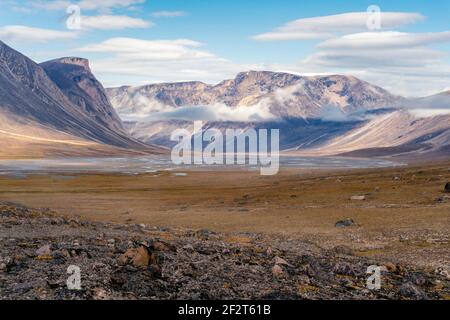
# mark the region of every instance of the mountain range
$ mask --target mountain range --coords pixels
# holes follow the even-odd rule
[[[143,143],[132,137],[124,130],[122,122],[111,105],[102,86],[90,71],[87,60],[75,58],[65,58],[38,64],[0,41],[0,118],[3,126],[0,130],[2,151],[1,155],[6,157],[19,156],[39,156],[64,154],[84,155],[124,152],[124,150],[132,150],[138,152],[156,152],[161,149]]]
[[[251,71],[238,74],[234,79],[224,81],[216,85],[209,85],[199,82],[164,83],[136,87],[126,86],[107,89],[107,93],[113,105],[126,122],[127,129],[133,136],[142,141],[169,146],[174,144],[170,139],[170,132],[178,128],[193,129],[192,119],[205,120],[205,128],[216,128],[222,130],[229,128],[280,128],[280,145],[283,150],[304,155],[332,155],[336,154],[382,156],[414,153],[437,154],[449,157],[450,133],[450,93],[446,92],[430,97],[410,99],[394,95],[381,88],[351,76],[338,75],[305,77],[291,74],[262,71]]]
[[[169,139],[172,131],[178,128],[192,129],[193,120],[203,120],[206,128],[216,128],[223,130],[230,128],[280,128],[280,149],[293,153],[309,155],[391,156],[416,154],[449,157],[450,133],[450,91],[424,98],[409,99],[392,94],[381,88],[351,76],[335,75],[306,77],[287,73],[263,71],[240,72],[234,79],[225,80],[215,85],[197,82],[160,83],[136,87],[126,86],[105,89],[92,73],[87,59],[73,57],[65,57],[38,64],[0,41],[0,144],[2,157],[91,156],[162,153],[175,143]]]
[[[107,89],[108,96],[119,113],[124,115],[136,113],[142,113],[160,112],[174,107],[193,106],[202,106],[222,104],[228,107],[249,107],[254,106],[267,107],[273,117],[308,118],[321,116],[325,106],[337,106],[342,112],[347,113],[363,109],[372,109],[389,106],[399,102],[402,97],[395,96],[383,89],[360,80],[354,77],[337,75],[306,77],[285,73],[261,71],[240,72],[234,79],[226,80],[216,85],[210,85],[200,82],[189,82],[157,84],[135,87],[124,86],[117,88]]]

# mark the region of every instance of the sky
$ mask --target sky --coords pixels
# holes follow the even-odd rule
[[[450,1],[424,1],[388,0],[357,1],[317,0],[313,1],[285,0],[74,0],[0,0],[0,40],[39,62],[64,56],[76,56],[89,58],[92,71],[106,87],[125,85],[141,85],[158,82],[190,81],[195,80],[213,83],[232,78],[239,72],[251,70],[266,70],[304,75],[337,74],[352,75],[404,96],[425,96],[450,89]]]

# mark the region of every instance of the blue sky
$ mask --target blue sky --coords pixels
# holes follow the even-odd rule
[[[450,2],[412,1],[368,1],[230,0],[224,1],[186,0],[0,0],[0,39],[37,61],[42,61],[63,56],[82,56],[90,59],[93,71],[107,87],[126,84],[137,85],[154,82],[196,80],[214,83],[249,69],[283,71],[307,75],[336,73],[351,74],[402,95],[426,95],[450,89],[450,25],[449,20]],[[81,28],[68,29],[66,8],[71,4],[78,5],[81,13]],[[379,28],[369,29],[365,23],[370,15],[366,10],[371,4],[381,8]]]

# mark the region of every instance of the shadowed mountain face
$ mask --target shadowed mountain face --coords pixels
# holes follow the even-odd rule
[[[74,104],[78,106],[83,112],[87,114],[97,122],[110,129],[116,132],[123,132],[122,122],[111,105],[101,84],[91,72],[88,60],[80,58],[75,58],[69,57],[49,61],[40,64],[50,78],[69,99]]]
[[[44,64],[49,68],[52,79],[42,67],[0,41],[0,113],[23,124],[35,125],[91,141],[123,148],[152,149],[144,144],[130,137],[123,131],[121,122],[109,104],[101,86],[90,73],[86,66],[73,64],[76,60],[64,60],[60,63],[52,63]],[[61,75],[66,70],[71,70],[65,76]],[[63,71],[57,70],[60,65]],[[70,82],[71,76],[75,83]]]

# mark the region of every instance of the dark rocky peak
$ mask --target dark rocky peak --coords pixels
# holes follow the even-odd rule
[[[57,64],[63,64],[77,66],[81,67],[87,71],[87,72],[91,73],[90,65],[88,59],[77,57],[64,57],[62,58],[56,59],[46,62],[46,64],[54,63]]]

